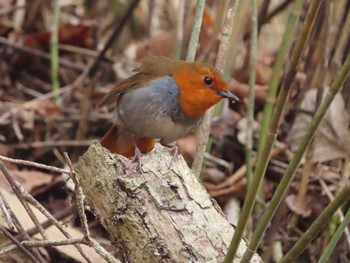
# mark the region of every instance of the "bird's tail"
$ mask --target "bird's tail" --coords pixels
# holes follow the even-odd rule
[[[150,152],[153,148],[155,143],[155,140],[151,138],[140,138],[134,139],[134,137],[129,134],[121,133],[118,131],[118,127],[114,124],[107,132],[103,137],[100,142],[102,146],[103,146],[111,152],[113,153],[122,155],[126,157],[133,157],[135,153],[135,144],[142,153],[146,153]]]

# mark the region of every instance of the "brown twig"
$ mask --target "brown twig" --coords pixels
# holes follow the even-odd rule
[[[41,169],[47,170],[51,172],[63,174],[69,174],[70,172],[70,171],[52,166],[50,166],[34,162],[18,159],[14,159],[10,158],[0,155],[0,160],[16,164],[34,167]]]
[[[18,5],[6,7],[0,9],[0,17],[3,16],[9,15],[10,14],[20,9],[22,9],[26,7],[27,5],[23,4],[25,5]]]
[[[45,216],[50,220],[52,221],[53,225],[55,225],[67,238],[71,238],[70,234],[64,229],[61,225],[43,206],[24,189],[23,187],[13,180],[8,171],[4,165],[2,161],[0,161],[0,169],[10,184],[13,190],[22,204],[26,202],[23,201],[25,200],[29,202],[33,205]],[[75,245],[77,249],[84,259],[88,262],[92,262],[90,259],[81,248],[79,245]],[[25,232],[27,239],[29,239],[29,235]],[[38,253],[40,257],[41,259],[41,255]],[[44,261],[39,261],[42,262]]]
[[[27,53],[37,56],[44,59],[49,60],[51,59],[50,54],[47,53],[37,49],[32,48],[27,46],[22,46],[24,45],[11,41],[10,41],[5,38],[0,36],[0,44],[3,44],[9,46],[13,48],[21,51]],[[73,69],[79,71],[83,71],[85,67],[74,63],[69,61],[65,59],[60,58],[58,63],[62,66]]]
[[[67,153],[65,151],[64,156],[66,161],[70,169],[70,171],[69,175],[73,181],[75,185],[74,194],[75,192],[76,203],[75,201],[82,228],[83,232],[85,236],[90,238],[90,234],[86,217],[84,210],[84,196],[75,172],[71,161]]]
[[[58,213],[55,217],[57,221],[61,221],[62,220],[73,213],[74,209],[71,205],[70,207],[68,207],[62,211]],[[36,227],[32,227],[34,228],[31,228],[26,231],[29,236],[32,236],[38,233],[38,229]],[[44,229],[48,228],[48,227],[52,226],[52,221],[48,220],[45,221],[41,223],[41,224]],[[20,237],[16,236],[17,239]]]
[[[33,262],[38,263],[43,262],[45,261],[41,258],[43,260],[39,260],[25,248],[22,244],[7,231],[4,227],[0,225],[0,233],[5,236],[15,244],[15,248],[17,248],[23,253]],[[0,250],[0,255],[5,253],[9,252],[8,249],[3,248],[3,249]]]
[[[36,227],[37,227],[43,239],[47,239],[47,236],[39,221],[28,204],[22,197],[21,194],[21,187],[18,182],[17,182],[12,178],[2,162],[0,162],[0,169],[4,175],[11,187],[13,191],[21,203]]]
[[[327,196],[331,203],[334,200],[334,196],[328,186],[323,179],[319,179],[319,182],[323,190]],[[350,250],[350,232],[348,228],[347,227],[344,231],[348,245],[348,246]],[[344,214],[342,210],[340,208],[337,212],[342,222],[344,219]]]
[[[33,197],[21,186],[20,185],[21,196],[26,200],[32,204],[34,206],[47,218],[52,221],[52,224],[57,227],[60,231],[66,238],[71,239],[72,237],[52,215]],[[82,256],[87,262],[92,262],[91,260],[85,253],[79,245],[74,245],[79,252]]]
[[[285,10],[293,1],[294,0],[285,0],[277,6],[269,13],[268,13],[263,16],[259,16],[258,25],[258,32],[260,32],[261,27],[267,23],[274,17]],[[245,40],[249,38],[251,33],[251,30],[247,30],[244,35],[244,38]]]
[[[11,216],[14,224],[21,235],[21,238],[28,240],[30,239],[28,234],[26,233],[24,228],[20,222],[17,217],[10,208],[10,207],[4,198],[3,200],[5,204],[5,206],[9,209],[7,209]],[[2,161],[0,159],[0,169],[8,181],[8,178],[12,179],[8,171]],[[41,255],[38,251],[39,250],[34,249],[32,252],[34,257],[40,262],[44,262],[44,261]],[[18,192],[15,192],[15,193],[17,196]],[[16,189],[17,188],[13,188],[14,190],[15,191]],[[23,201],[23,200],[24,199],[20,200]]]
[[[120,22],[112,34],[109,38],[101,51],[100,51],[98,56],[92,61],[89,64],[79,78],[73,84],[73,86],[80,82],[82,83],[86,77],[93,78],[98,70],[100,63],[104,58],[107,51],[118,38],[127,21],[131,18],[131,14],[138,4],[140,0],[133,0],[122,18]],[[75,136],[75,140],[80,141],[84,138],[88,130],[88,116],[90,113],[92,106],[91,99],[91,95],[94,89],[95,85],[90,84],[86,90],[85,89],[84,97],[81,101],[81,110],[83,117],[79,123]]]
[[[13,231],[15,230],[15,227],[13,222],[9,211],[9,207],[1,191],[0,192],[0,208],[2,212],[6,223],[9,229]]]
[[[212,198],[214,198],[220,196],[242,191],[246,185],[247,180],[245,179],[247,178],[240,178],[235,184],[228,186],[230,187],[214,190],[208,190],[209,193]],[[206,183],[205,186],[207,186]]]
[[[61,44],[60,42],[59,47],[60,51],[64,51],[78,54],[86,56],[89,56],[94,58],[98,57],[99,53],[98,51],[86,48],[82,48],[82,47],[65,44]],[[113,61],[111,59],[104,57],[104,61],[111,63],[113,63]]]
[[[70,174],[69,174],[73,181],[75,185],[75,190],[74,190],[76,201],[76,205],[78,210],[78,214],[80,219],[81,224],[84,235],[84,244],[94,248],[97,253],[108,262],[112,263],[116,263],[120,262],[116,259],[107,251],[96,241],[92,238],[91,238],[86,216],[84,210],[84,197],[83,192],[76,174],[73,168],[72,162],[71,161],[67,153],[65,151],[64,156],[70,169]]]
[[[87,71],[88,73],[87,75],[91,77],[94,76],[98,69],[99,64],[104,58],[107,51],[118,38],[127,21],[131,18],[131,15],[134,9],[135,9],[139,2],[139,0],[133,0],[126,11],[120,22],[108,40],[104,47],[100,52],[96,59],[94,60],[93,64],[89,67]]]
[[[245,176],[246,172],[246,165],[244,164],[234,173],[223,182],[217,185],[206,183],[206,188],[207,186],[208,191],[218,191],[226,188],[230,188],[234,185]],[[271,154],[271,158],[272,158],[278,155],[286,149],[284,148],[274,148]],[[256,161],[256,157],[253,157],[252,160],[252,165],[255,165]]]
[[[25,148],[23,149],[32,148],[52,147],[64,147],[68,146],[77,147],[85,147],[91,145],[91,142],[92,144],[93,140],[85,140],[81,141],[71,140],[62,140],[60,141],[48,141],[36,142],[20,143],[7,145],[12,148]]]

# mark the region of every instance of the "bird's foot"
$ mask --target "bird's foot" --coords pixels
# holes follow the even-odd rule
[[[179,155],[178,151],[178,147],[176,144],[175,146],[171,146],[167,148],[170,150],[168,151],[172,153],[172,158],[169,165],[169,168],[171,168],[174,163],[174,162],[178,160],[178,155]]]
[[[135,153],[133,157],[131,158],[131,162],[137,162],[138,164],[139,171],[142,173],[142,164],[141,159],[143,156],[143,155],[138,147],[135,147]]]

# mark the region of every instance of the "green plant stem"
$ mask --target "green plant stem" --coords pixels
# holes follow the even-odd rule
[[[258,148],[258,156],[259,156],[263,146],[266,142],[268,131],[269,123],[273,109],[274,103],[276,98],[276,94],[282,70],[286,57],[288,51],[292,42],[296,26],[300,12],[304,2],[303,0],[296,0],[295,4],[294,9],[289,15],[281,46],[278,53],[273,69],[269,85],[267,97],[264,107],[263,116],[261,124],[260,134]]]
[[[58,33],[59,21],[60,11],[59,0],[54,0],[53,3],[53,16],[51,30],[50,44],[51,66],[51,79],[52,89],[58,96],[59,87],[60,89],[59,78],[59,71],[58,73],[59,65],[59,61],[58,40]],[[57,100],[57,95],[56,98]]]
[[[324,251],[319,260],[318,263],[325,263],[329,262],[329,258],[334,250],[335,247],[341,237],[344,232],[344,231],[350,222],[350,209],[349,209],[346,214],[343,220],[334,234],[331,240]]]
[[[281,259],[280,263],[295,262],[296,258],[301,254],[308,245],[310,243],[329,221],[334,213],[350,198],[350,182],[347,183],[339,192],[335,197],[333,201],[327,206],[319,216],[302,236],[283,258]]]
[[[222,112],[224,108],[228,106],[227,102],[223,100],[222,100],[214,106],[213,115],[215,117],[221,115]],[[228,45],[227,49],[228,49],[227,53],[231,52],[230,51],[229,49],[231,44],[232,39],[232,35],[235,29],[236,28],[232,28],[232,31],[228,39],[228,35],[227,37]],[[239,5],[240,0],[235,0],[234,5],[232,9],[235,15],[236,15],[237,10]],[[212,142],[214,141],[209,138],[206,148],[206,152],[210,152],[212,148]],[[225,3],[224,1],[220,2],[221,4],[229,6],[224,10],[228,10],[230,4],[230,0],[225,0]],[[223,74],[224,76],[224,80],[229,83],[231,76],[227,75]],[[226,65],[230,62],[230,59],[226,59],[225,60],[225,65]],[[225,54],[226,58],[230,58],[229,54]],[[220,71],[224,71],[226,68],[226,66],[225,67]],[[235,26],[236,24],[236,20],[234,17],[235,21]],[[224,32],[222,32],[223,36]]]
[[[322,0],[316,0],[311,2],[310,6],[307,13],[303,27],[293,51],[289,66],[283,82],[281,90],[278,96],[275,108],[273,112],[267,140],[262,150],[262,153],[258,159],[253,179],[246,197],[238,223],[233,237],[230,244],[227,255],[225,258],[224,263],[231,263],[236,254],[239,244],[241,240],[249,218],[254,206],[257,192],[266,170],[271,151],[277,136],[277,131],[281,120],[292,83],[296,74],[297,67],[302,55],[302,53],[307,42]],[[255,245],[258,245],[260,241],[260,236],[255,244],[254,242],[254,249],[245,252],[252,255],[247,255],[246,260],[241,262],[248,262],[256,249]]]
[[[249,96],[248,100],[247,121],[247,131],[245,159],[247,168],[247,182],[248,190],[253,172],[252,162],[253,134],[254,110],[255,92],[254,92],[256,76],[256,72],[255,68],[257,53],[258,24],[258,11],[257,0],[252,0],[251,13],[252,26],[251,37],[251,42],[249,56]]]
[[[180,59],[181,55],[181,51],[183,39],[184,31],[184,23],[185,5],[185,0],[180,0],[179,3],[179,12],[176,31],[176,41],[174,49],[174,56],[172,56],[176,59]]]
[[[128,21],[132,18],[132,14],[135,9],[138,5],[140,1],[141,0],[133,0],[128,2],[130,2],[130,3],[120,21],[113,31],[111,35],[106,42],[96,58],[94,60],[92,64],[84,70],[86,72],[82,73],[86,76],[88,76],[91,78],[95,75],[99,68],[100,63],[104,59],[107,52],[111,47],[114,43],[116,43],[121,36],[121,33],[124,27]],[[94,85],[90,86],[93,87]]]
[[[288,167],[271,200],[270,204],[261,218],[252,237],[248,248],[243,257],[242,262],[248,262],[258,246],[262,237],[266,230],[270,221],[284,196],[293,178],[302,158],[314,136],[317,129],[325,114],[337,93],[338,93],[349,74],[350,70],[350,55],[349,55],[336,77],[312,120],[309,125],[290,162]]]
[[[196,6],[194,21],[193,25],[190,39],[186,58],[187,61],[194,61],[198,44],[199,37],[201,28],[202,20],[205,4],[205,0],[198,0]]]
[[[238,44],[240,43],[240,39],[244,36],[242,32],[244,27],[245,20],[245,16],[246,18],[249,10],[250,2],[250,1],[239,0],[235,0],[240,2],[238,2],[237,18],[235,24],[235,26],[232,32],[229,42],[228,50],[228,54],[227,57],[229,58],[224,69],[224,76],[225,80],[227,80],[231,79],[232,71],[235,61],[236,53],[238,49]]]
[[[228,46],[229,40],[232,33],[233,26],[235,22],[235,12],[236,14],[238,0],[229,0],[230,2],[221,36],[220,43],[217,55],[215,66],[221,73],[225,66],[227,58]],[[206,113],[203,121],[200,127],[199,134],[199,138],[196,151],[196,155],[192,165],[192,169],[195,175],[199,177],[200,173],[203,163],[205,151],[208,143],[212,118],[214,107],[211,107]]]

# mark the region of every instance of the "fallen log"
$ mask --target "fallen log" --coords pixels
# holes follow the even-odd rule
[[[168,168],[172,157],[169,150],[158,144],[152,152],[141,158],[142,174],[137,164],[122,156],[112,154],[96,141],[79,160],[75,169],[81,186],[88,202],[96,216],[107,230],[117,249],[123,253],[124,260],[128,262],[222,262],[228,246],[234,232],[234,228],[226,219],[221,210],[189,168],[181,156]],[[246,248],[246,242],[242,240],[235,261],[238,263]],[[251,262],[262,262],[258,255],[255,255]]]

